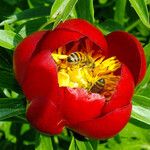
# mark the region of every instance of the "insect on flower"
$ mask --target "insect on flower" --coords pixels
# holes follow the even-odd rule
[[[26,116],[31,125],[42,132],[52,135],[61,133],[64,127],[66,127],[84,136],[91,138],[104,139],[109,138],[117,134],[126,125],[130,118],[132,108],[132,104],[131,102],[134,91],[134,87],[143,79],[146,71],[146,62],[142,46],[138,40],[132,35],[123,31],[116,31],[104,36],[101,31],[83,19],[71,19],[59,24],[54,30],[50,31],[49,30],[36,32],[24,39],[17,47],[14,53],[14,69],[16,78],[22,88],[25,95],[29,101]]]
[[[101,93],[102,90],[103,92],[105,84],[105,79],[103,78],[98,79],[91,87],[90,90],[92,93]]]
[[[74,52],[70,54],[67,58],[67,62],[74,65],[78,64],[78,65],[82,66],[87,65],[93,62],[92,58],[89,56],[88,56],[82,52]]]

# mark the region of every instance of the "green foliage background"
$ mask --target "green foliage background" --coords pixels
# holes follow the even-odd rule
[[[125,150],[150,150],[150,25],[149,21],[150,11],[150,0],[54,0],[1,0],[0,3],[0,150],[68,150]],[[38,30],[55,28],[60,22],[69,18],[83,18],[89,21],[99,28],[106,35],[111,32],[117,30],[123,30],[134,34],[141,42],[144,48],[147,60],[147,72],[145,77],[141,84],[136,88],[133,100],[133,108],[131,120],[127,125],[116,137],[105,140],[96,140],[88,139],[74,133],[67,129],[60,135],[56,136],[48,136],[41,134],[30,126],[29,125],[25,117],[26,103],[25,97],[23,94],[14,77],[12,65],[12,57],[14,49],[19,42],[28,35]]]

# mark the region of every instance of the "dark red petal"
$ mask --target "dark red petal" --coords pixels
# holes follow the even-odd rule
[[[58,85],[57,74],[56,65],[52,58],[51,57],[50,51],[46,50],[42,50],[44,51],[39,52],[36,56],[32,58],[28,67],[24,81],[22,84],[23,90],[27,98],[30,100],[37,98],[47,97],[49,95],[53,95],[53,97],[57,100]],[[45,102],[40,102],[43,103]]]
[[[62,88],[60,89],[62,94],[60,98],[62,100],[60,108],[62,113],[65,120],[67,120],[68,124],[74,124],[78,123],[82,121],[91,120],[89,119],[95,118],[101,114],[102,108],[103,107],[105,102],[105,98],[101,96],[98,94],[93,94],[95,93],[90,94],[84,89],[78,89],[80,88],[75,89],[71,88]]]
[[[14,53],[14,69],[16,77],[16,78],[20,84],[23,82],[24,76],[31,57],[32,57],[32,55],[35,50],[38,43],[44,35],[47,32],[45,31],[39,31],[37,32],[36,32],[24,39],[17,47]]]
[[[91,24],[88,22],[82,19],[70,19],[72,20],[68,20],[58,25],[59,26],[55,29],[64,29],[79,33],[83,35],[88,37],[91,41],[95,43],[99,46],[100,46],[103,51],[104,55],[107,55],[107,44],[105,39],[103,35],[100,30],[99,30]]]
[[[32,101],[29,105],[28,110],[27,108],[27,113],[26,115],[28,120],[31,124],[31,125],[39,130],[39,131],[50,134],[57,134],[61,132],[63,127],[63,121],[60,114],[57,109],[57,106],[52,102],[55,100],[52,100],[53,98],[52,94],[50,97],[46,97],[34,99]]]
[[[126,32],[120,31],[115,31],[117,32],[113,32],[108,35],[107,36],[106,38],[108,43],[109,51],[109,55],[112,56],[117,56],[118,59],[123,63],[127,65],[127,66],[130,70],[133,75],[135,83],[136,84],[138,84],[143,78],[145,74],[146,70],[146,60],[144,55],[144,51],[141,44],[140,43],[134,36]]]
[[[134,81],[132,76],[130,72],[127,67],[123,64],[121,68],[121,77],[116,88],[115,92],[112,96],[110,100],[106,103],[103,110],[103,114],[105,114],[109,112],[113,111],[118,108],[120,108],[129,104],[131,101],[134,91]]]
[[[109,113],[104,116],[100,118],[95,119],[84,122],[82,122],[73,126],[71,126],[71,128],[82,135],[92,138],[104,139],[109,138],[115,135],[126,125],[129,120],[131,112],[132,106],[131,104],[128,105],[124,107],[120,108],[119,108],[110,113]]]
[[[40,50],[45,49],[49,49],[51,52],[56,49],[69,43],[73,41],[76,41],[83,37],[85,37],[79,33],[71,31],[69,31],[65,29],[56,29],[58,30],[50,31],[44,36],[44,37],[40,43],[38,47],[39,49]]]

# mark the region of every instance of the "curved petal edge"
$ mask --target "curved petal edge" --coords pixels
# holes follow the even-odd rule
[[[146,59],[145,57],[143,48],[140,42],[132,35],[126,32],[122,31],[115,31],[106,36],[106,39],[108,43],[109,51],[109,55],[111,56],[115,56],[123,63],[129,68],[134,78],[135,84],[136,85],[142,80],[145,74],[146,70]]]

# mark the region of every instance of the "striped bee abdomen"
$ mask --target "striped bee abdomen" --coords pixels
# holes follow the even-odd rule
[[[75,53],[71,53],[67,58],[67,62],[70,63],[75,64],[82,63],[86,63],[88,60],[87,56],[83,53],[81,52],[73,52]]]
[[[101,78],[95,82],[92,86],[90,90],[92,93],[99,93],[103,91],[105,84],[105,80],[102,78]]]

